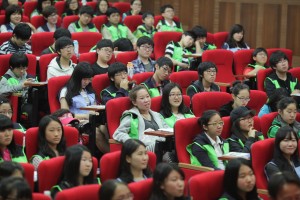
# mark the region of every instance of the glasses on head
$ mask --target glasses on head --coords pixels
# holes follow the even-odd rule
[[[10,115],[14,113],[11,111],[0,111],[0,114],[5,115]]]
[[[169,94],[169,96],[170,97],[174,98],[175,97],[179,98],[182,97],[182,94],[178,94],[173,93]]]
[[[119,72],[114,75],[116,76],[127,76],[129,74],[126,72]]]
[[[112,54],[113,52],[113,50],[109,48],[101,48],[101,50],[102,50],[106,53]]]
[[[141,45],[140,48],[142,48],[146,50],[152,51],[153,49],[153,47],[151,46],[145,45]]]
[[[209,125],[214,126],[212,127],[223,126],[224,124],[224,122],[222,121],[218,122],[216,122],[208,124]]]
[[[244,121],[247,120],[245,121],[253,120],[253,116],[250,116],[242,118],[241,117],[240,121]]]
[[[218,72],[215,70],[207,70],[204,72],[211,74],[216,74]]]
[[[288,62],[288,60],[286,59],[284,59],[279,61],[278,60],[278,64],[282,64]]]
[[[248,97],[240,97],[236,96],[239,100],[244,101],[248,101],[246,102],[250,101],[250,98]]]
[[[72,45],[67,45],[69,46],[65,46],[65,47],[61,49],[66,50],[73,50],[74,48],[74,46]]]
[[[171,74],[172,72],[169,67],[165,66],[160,67],[163,69],[164,73],[166,73]]]

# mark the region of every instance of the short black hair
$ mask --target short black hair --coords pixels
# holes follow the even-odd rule
[[[207,37],[207,30],[201,26],[198,25],[192,28],[192,32],[197,36],[195,37]]]
[[[31,36],[32,32],[32,31],[30,27],[27,23],[20,23],[16,25],[13,31],[13,35],[18,39],[25,40],[29,40]]]
[[[218,70],[216,66],[213,62],[209,62],[209,61],[207,62],[203,62],[199,64],[198,69],[198,75],[200,80],[202,80],[204,72],[209,69],[212,68],[214,68],[216,71],[217,73]]]
[[[24,67],[27,67],[28,65],[28,59],[26,55],[27,54],[25,54],[21,52],[17,52],[12,54],[9,60],[9,64],[12,69]]]
[[[17,5],[9,5],[5,10],[5,23],[10,23],[10,19],[11,15],[17,13],[21,15],[22,17],[23,12],[21,7]]]
[[[161,57],[156,61],[156,63],[159,67],[159,68],[165,65],[168,66],[172,71],[173,69],[173,63],[171,59],[167,57],[163,57],[165,56]]]
[[[47,0],[38,0],[37,3],[37,7],[36,8],[39,14],[42,13],[43,8],[42,7],[42,3],[45,1],[49,1]],[[48,0],[51,2],[51,6],[53,4],[53,0]]]
[[[153,12],[147,11],[148,12],[144,12],[142,16],[142,19],[145,20],[145,18],[149,17],[147,16],[152,16],[154,19],[154,15]]]
[[[109,79],[112,78],[114,78],[115,74],[123,71],[127,72],[127,68],[126,65],[120,62],[114,62],[116,63],[112,63],[108,68],[108,75]],[[112,82],[111,79],[110,81]]]
[[[137,41],[137,47],[139,47],[144,44],[148,44],[152,46],[153,48],[154,44],[154,43],[152,39],[146,36],[144,36],[140,37]]]
[[[183,34],[183,35],[192,37],[194,41],[195,39],[196,41],[196,36],[194,32],[192,31],[185,31]]]
[[[162,13],[164,13],[167,8],[170,8],[174,10],[174,7],[172,5],[168,4],[161,6],[160,11]]]
[[[113,49],[114,49],[114,46],[112,41],[108,39],[103,39],[99,41],[98,42],[96,46],[97,49],[100,49],[104,47],[109,47]]]
[[[79,15],[86,14],[90,15],[92,18],[94,14],[94,11],[92,7],[87,5],[83,6],[82,6],[79,11]]]
[[[55,13],[56,15],[57,13],[57,9],[53,6],[47,6],[42,12],[43,17],[47,18],[51,15]]]
[[[71,40],[71,34],[69,30],[64,28],[59,28],[55,30],[53,37],[56,41],[57,40],[62,37],[64,36],[70,38]]]
[[[56,52],[60,52],[60,50],[69,45],[73,45],[74,46],[72,39],[71,39],[67,37],[64,36],[60,38],[55,42],[55,48]]]
[[[271,54],[269,62],[270,62],[270,66],[274,69],[274,66],[275,68],[277,63],[278,65],[278,62],[282,59],[288,60],[288,58],[284,52],[277,50],[279,51],[276,51]]]
[[[120,13],[120,11],[115,7],[110,7],[108,8],[106,13],[107,17],[111,17],[109,16],[115,13],[121,14]]]
[[[118,38],[120,39],[115,40],[113,44],[115,45],[113,46],[118,48],[116,49],[119,51],[131,51],[135,50],[133,48],[132,42],[127,38]]]

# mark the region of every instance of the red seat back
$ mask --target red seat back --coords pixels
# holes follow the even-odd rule
[[[153,76],[154,72],[144,72],[142,73],[134,74],[132,78],[132,80],[135,80],[136,82],[136,84],[140,84],[147,80],[149,78]]]
[[[244,70],[248,65],[252,63],[252,54],[254,50],[255,49],[244,49],[235,52],[233,57],[234,61],[234,71],[235,75],[243,75]]]
[[[30,160],[32,156],[38,153],[38,127],[32,127],[34,128],[29,128],[26,132],[26,137],[25,135],[26,141],[25,139],[26,153],[27,159]],[[79,134],[76,128],[64,126],[64,135],[66,142],[66,146],[68,147],[73,145],[78,144],[78,134]]]
[[[297,78],[299,83],[300,78],[300,67],[296,67],[289,70],[289,71],[292,75],[293,76]]]
[[[125,18],[123,23],[132,31],[130,32],[134,32],[137,28],[139,25],[143,24],[142,19],[142,15],[129,15],[131,16],[126,16],[126,18]]]
[[[11,56],[11,54],[8,54],[4,55],[0,55],[0,76],[2,76],[6,73],[10,66],[9,65],[9,60]],[[31,54],[26,54],[26,55],[28,59],[28,63],[27,74],[31,74],[30,75],[35,77],[36,75],[36,56]]]
[[[106,15],[102,15],[98,16],[95,16],[92,20],[92,21],[95,25],[96,27],[99,31],[100,33],[101,31],[102,25],[107,23],[108,22],[107,17]]]
[[[140,200],[145,199],[143,200],[150,199],[150,198],[152,191],[153,179],[151,178],[137,182],[130,183],[128,186],[130,190],[133,194],[134,195],[134,199],[138,199]]]
[[[121,151],[114,151],[116,152],[106,153],[101,159],[99,165],[101,170],[100,177],[102,182],[106,182],[105,181],[110,179],[114,179],[118,178],[120,165],[120,161]],[[156,166],[156,155],[152,152],[148,152],[149,159],[148,164],[151,171],[155,171],[154,170]]]
[[[85,53],[89,52],[91,48],[97,44],[102,38],[102,34],[97,32],[75,32],[77,33],[72,33],[72,38],[73,40],[77,40],[79,44],[79,53]]]
[[[101,95],[100,95],[102,90],[103,90],[110,85],[110,81],[108,75],[106,74],[102,74],[94,76],[92,82],[92,86],[95,92],[96,97],[99,103],[100,101],[101,103]]]
[[[156,60],[165,55],[165,50],[167,45],[170,41],[174,41],[176,42],[180,41],[182,34],[181,32],[158,32],[153,35],[154,46],[154,55]]]
[[[272,72],[273,72],[273,69],[271,68],[270,68],[263,70],[259,70],[257,74],[257,89],[261,91],[265,91],[264,84],[264,82],[267,76]]]
[[[32,35],[31,40],[31,46],[33,54],[37,56],[40,56],[41,52],[45,49],[52,45],[54,41],[53,36],[54,33],[52,32],[39,32],[41,33],[36,33]],[[38,17],[42,17],[40,16],[35,16]]]
[[[227,32],[216,32],[218,33],[214,33],[214,40],[215,44],[219,50],[220,49],[221,49],[225,41],[227,40],[228,36],[229,33]]]
[[[12,32],[7,32],[3,33],[0,33],[0,45],[1,45],[5,42],[9,40],[12,36]]]
[[[263,134],[265,137],[266,139],[267,137],[267,133],[274,119],[278,114],[277,112],[271,112],[273,113],[266,114],[262,116],[260,120],[261,120],[261,130]]]
[[[23,15],[27,16],[29,19],[31,14],[34,10],[35,8],[36,10],[37,5],[37,1],[26,1],[23,6],[24,7],[24,11]]]
[[[291,68],[292,64],[293,52],[291,49],[281,48],[269,48],[267,49],[268,59],[267,66],[270,66],[269,61],[269,59],[272,53],[279,50],[285,53],[289,61],[289,65]]]
[[[215,43],[214,39],[214,35],[212,33],[208,32],[207,31],[207,35],[206,42],[210,44],[214,44]]]
[[[86,2],[86,5],[92,7],[94,11],[96,9],[97,3],[96,1],[92,1],[90,2]]]
[[[23,167],[25,176],[24,177],[27,181],[31,188],[31,191],[34,191],[34,166],[32,164],[26,163],[20,163],[22,166]]]
[[[66,2],[64,1],[56,1],[54,5],[57,10],[57,14],[60,16],[62,16],[63,12],[64,14],[65,6]]]
[[[99,199],[98,195],[100,187],[102,187],[97,184],[93,184],[89,185],[85,185],[79,186],[72,188],[64,190],[58,193],[57,194],[55,198],[57,200],[68,200],[72,199],[73,200],[92,199]]]
[[[79,16],[77,15],[72,15],[68,16],[65,16],[62,21],[62,27],[68,29],[68,27],[70,24],[79,20]]]
[[[266,103],[268,98],[265,92],[257,90],[251,90],[250,93],[250,100],[247,105],[247,107],[248,107],[256,111],[256,114],[257,116],[262,106]]]
[[[182,71],[180,72],[174,72],[170,74],[170,78],[169,78],[171,82],[177,83],[182,88],[182,92],[185,96],[186,92],[186,90],[189,85],[194,81],[198,80],[198,72],[196,71]]]
[[[51,200],[51,198],[50,197],[45,195],[41,193],[32,193],[32,199],[35,200]]]
[[[161,108],[161,106],[162,96],[156,96],[158,97],[151,98],[151,110],[158,112],[160,112]],[[190,97],[186,95],[183,95],[183,100],[185,105],[189,108],[190,106]]]
[[[123,63],[123,64],[127,65],[128,62],[132,62],[133,60],[137,59],[138,55],[139,54],[135,51],[128,51],[126,52],[121,52],[116,55],[116,61],[119,62]]]
[[[13,136],[15,144],[22,146],[24,146],[24,140],[25,134],[22,132],[17,130],[13,130]]]
[[[130,3],[128,2],[115,2],[114,4],[113,2],[113,7],[117,8],[120,12],[120,16],[124,15],[122,14],[130,10]]]

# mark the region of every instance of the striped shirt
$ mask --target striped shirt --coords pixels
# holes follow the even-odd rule
[[[8,54],[12,54],[17,52],[21,52],[27,54],[32,54],[31,46],[27,44],[24,45],[20,47],[15,44],[10,40],[9,40],[5,42],[0,46],[0,53],[1,55]]]
[[[180,46],[179,42],[176,42],[172,41],[168,43],[166,47],[165,54],[167,54],[173,59],[186,64],[190,65],[190,62],[188,58],[184,58],[183,56],[184,54],[188,54],[190,52],[187,49]],[[179,67],[178,66],[180,72],[181,71],[184,70]],[[174,52],[175,48],[177,49],[175,54]],[[174,71],[178,71],[178,70],[176,70]]]

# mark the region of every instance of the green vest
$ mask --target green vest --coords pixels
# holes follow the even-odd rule
[[[258,67],[263,67],[261,68],[266,69],[266,67],[265,66],[261,66],[257,64],[249,64],[247,65],[255,69]]]
[[[97,28],[91,23],[90,23],[87,25],[89,29],[89,32],[98,32]],[[83,29],[80,25],[78,21],[74,23],[75,25],[75,31],[78,32],[83,32]]]
[[[154,29],[154,25],[152,28],[151,33],[149,33],[145,26],[146,25],[141,25],[139,26],[138,26],[136,31],[133,34],[137,37],[135,38],[139,38],[143,36],[146,36],[150,38],[153,38],[154,34],[157,32],[155,28]]]
[[[126,114],[122,115],[121,120],[125,117],[130,115],[131,119],[130,123],[130,127],[129,134],[130,138],[135,139],[139,139],[139,135],[138,128],[139,123],[137,115],[136,115],[132,113],[124,113]]]
[[[183,30],[180,23],[178,22],[176,22],[174,21],[176,25],[175,27],[171,27],[166,24],[165,20],[161,20],[160,23],[161,21],[160,31],[170,31],[183,32]]]
[[[241,145],[239,146],[243,146],[241,147],[244,148],[244,144],[241,139],[240,140],[239,138],[237,142]],[[264,136],[263,135],[259,135],[261,136],[258,136],[259,141],[260,140],[264,140]],[[235,142],[237,141],[231,138],[227,138],[230,140],[234,142]]]
[[[207,45],[207,49],[205,50],[213,50],[217,48],[214,44],[210,44],[206,43]]]
[[[180,62],[182,62],[183,55],[186,54],[191,54],[191,52],[187,51],[187,53],[185,53],[183,47],[175,45],[175,44],[176,43],[172,42],[174,47],[173,56],[172,54],[172,59],[176,60]],[[175,71],[178,72],[180,68],[181,67],[177,66],[176,67]],[[188,63],[190,66],[190,59],[188,59]]]
[[[195,144],[199,146],[201,148],[207,152],[209,158],[212,162],[214,166],[218,168],[219,163],[218,162],[218,158],[216,154],[215,150],[212,145],[207,144],[203,145],[198,144],[200,143],[194,142],[193,143],[188,145],[186,148],[190,155],[190,161],[192,165],[201,166],[203,166],[202,165],[197,158],[192,153],[192,145]],[[229,146],[228,142],[224,142],[223,149],[222,149],[224,154],[228,153],[229,151]],[[224,162],[223,160],[224,164],[226,164],[225,160]]]
[[[176,121],[176,117],[172,114],[169,118],[164,118],[164,120],[167,124],[169,127],[173,128],[175,123],[176,123],[177,119]],[[191,118],[196,117],[192,114],[188,113],[184,114],[183,114],[185,118]]]
[[[115,98],[116,97],[116,93],[111,93],[109,90],[105,89],[101,91],[100,94],[101,100],[102,98],[104,90],[105,91],[111,95],[111,96]]]
[[[151,98],[155,97],[160,96],[160,90],[159,92],[158,88],[150,88],[146,85],[148,84],[142,83],[140,84],[144,85],[147,89]]]
[[[20,83],[21,82],[17,79],[7,74],[6,74],[2,77],[5,77],[7,79],[7,83],[10,85],[19,85]]]
[[[10,153],[11,160],[14,162],[23,163],[28,163],[26,155],[24,152],[24,147],[22,147],[22,155],[15,157]],[[0,162],[3,162],[4,161],[2,157],[0,157]]]
[[[105,26],[108,30],[110,33],[112,37],[112,41],[114,41],[121,38],[127,38],[127,36],[128,28],[122,24],[118,24],[118,26],[116,27],[113,25],[107,26],[106,24],[102,25]]]
[[[277,80],[274,80],[269,77],[266,78],[268,79],[274,84],[276,89],[281,88],[281,87],[278,82]],[[290,82],[290,88],[291,92],[293,92],[295,88],[295,87],[297,84],[297,78],[295,82],[291,81]]]

